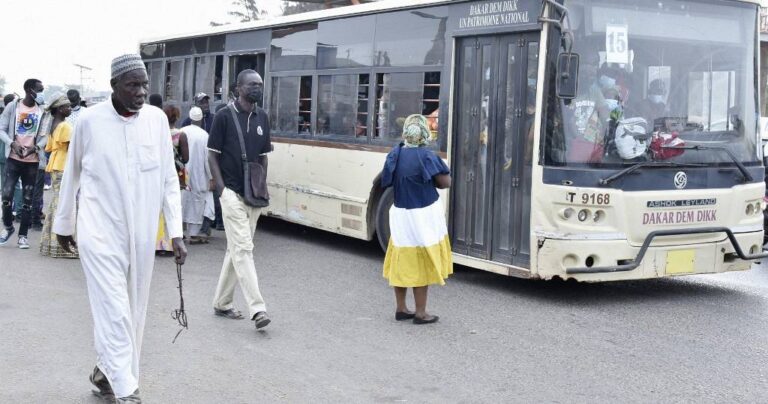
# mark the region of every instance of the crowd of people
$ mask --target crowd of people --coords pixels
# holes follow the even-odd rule
[[[241,70],[231,91],[231,101],[211,113],[208,94],[197,93],[194,105],[179,126],[180,108],[164,104],[161,95],[147,95],[148,79],[146,68],[139,55],[129,54],[114,58],[111,65],[111,98],[85,109],[76,90],[43,98],[45,89],[41,80],[29,79],[24,84],[24,97],[7,97],[0,121],[3,226],[0,235],[0,245],[7,244],[15,232],[14,219],[19,218],[18,248],[30,249],[29,228],[41,228],[40,254],[51,257],[79,258],[84,272],[93,320],[96,364],[89,378],[97,394],[108,402],[139,403],[139,361],[155,255],[173,255],[179,271],[187,256],[186,244],[206,244],[213,228],[225,229],[227,246],[212,304],[214,315],[237,320],[246,316],[233,306],[234,289],[238,283],[246,299],[248,317],[259,331],[271,323],[259,285],[253,251],[256,226],[263,208],[270,204],[266,182],[268,153],[273,150],[268,114],[256,103],[263,99],[263,79],[255,70]],[[436,189],[450,187],[450,170],[427,146],[432,136],[428,118],[414,114],[404,121],[403,142],[390,152],[382,172],[382,186],[394,189],[394,205],[390,212],[391,235],[382,273],[395,291],[395,320],[427,325],[439,319],[426,311],[428,285],[443,284],[452,271],[451,253],[444,211]],[[42,215],[42,197],[46,176],[50,177],[51,192],[46,213]],[[407,309],[406,289],[413,288],[415,311]]]

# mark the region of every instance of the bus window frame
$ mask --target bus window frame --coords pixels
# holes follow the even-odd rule
[[[254,48],[252,49],[227,51],[219,54],[224,56],[222,72],[222,80],[223,90],[222,102],[227,103],[234,100],[229,100],[230,86],[231,85],[229,76],[230,66],[230,58],[240,56],[262,54],[265,56],[265,68],[264,77],[262,77],[265,86],[264,95],[264,100],[268,99],[267,82],[266,76],[268,76],[270,66],[269,55],[267,48]],[[264,110],[267,104],[264,101]]]
[[[272,77],[293,77],[312,76],[312,120],[313,124],[311,134],[274,132],[272,137],[303,139],[310,142],[315,141],[319,143],[343,143],[353,145],[367,145],[379,147],[394,147],[400,140],[389,140],[373,138],[373,123],[376,99],[375,95],[376,75],[380,73],[417,73],[440,72],[440,82],[441,88],[439,102],[440,114],[448,114],[444,111],[447,106],[447,95],[444,90],[446,74],[444,65],[424,66],[402,67],[364,67],[329,69],[297,70],[272,72],[267,70],[265,74],[269,79],[265,79],[265,108],[270,105],[272,94]],[[318,76],[347,75],[359,75],[364,74],[369,74],[368,125],[366,136],[352,137],[346,135],[328,134],[318,137],[316,124],[318,100]],[[429,147],[438,152],[444,152],[447,145],[447,139],[435,143]],[[438,128],[439,140],[447,136],[441,137],[443,125]]]

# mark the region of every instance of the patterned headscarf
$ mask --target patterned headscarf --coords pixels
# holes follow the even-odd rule
[[[70,104],[70,102],[66,95],[60,92],[56,92],[56,93],[50,96],[46,103],[46,107],[45,109],[49,111],[54,108],[57,108],[61,106]]]
[[[403,125],[403,132],[402,136],[405,142],[404,143],[404,147],[419,147],[428,145],[431,134],[428,124],[427,118],[419,114],[414,114],[407,117]]]

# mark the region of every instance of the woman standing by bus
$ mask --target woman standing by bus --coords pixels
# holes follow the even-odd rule
[[[425,147],[429,144],[430,132],[427,117],[416,114],[408,117],[403,124],[403,141],[388,154],[382,173],[382,188],[393,187],[394,203],[389,212],[390,238],[384,263],[383,274],[395,291],[396,303],[396,321],[412,319],[415,324],[425,324],[437,322],[438,316],[428,314],[426,310],[428,286],[436,284],[445,285],[445,279],[453,273],[451,251],[445,216],[445,210],[439,199],[437,188],[449,188],[451,182],[450,171],[444,162],[432,151]],[[406,292],[409,287],[413,288],[415,312],[409,311],[406,304]]]
[[[53,118],[51,125],[51,133],[45,148],[46,152],[51,153],[46,170],[51,175],[52,195],[48,208],[41,238],[40,251],[41,255],[57,258],[79,258],[77,253],[69,253],[60,247],[55,236],[51,231],[58,203],[60,186],[67,158],[68,149],[73,130],[72,125],[65,120],[72,112],[70,101],[63,93],[60,97],[54,99],[48,107],[49,112]]]

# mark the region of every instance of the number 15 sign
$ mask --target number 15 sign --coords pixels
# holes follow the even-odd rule
[[[610,63],[629,64],[628,30],[627,25],[611,24],[606,24],[606,61]]]

